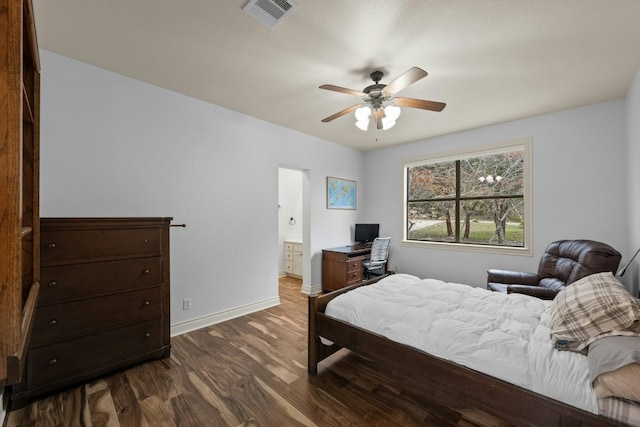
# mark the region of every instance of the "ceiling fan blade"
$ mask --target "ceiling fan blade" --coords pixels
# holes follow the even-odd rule
[[[333,120],[349,113],[356,110],[358,108],[362,106],[362,104],[357,104],[355,105],[347,108],[339,112],[325,118],[320,121],[325,122],[329,122]]]
[[[400,97],[396,97],[392,99],[395,104],[399,106],[429,110],[438,112],[442,111],[445,107],[447,103],[417,99]]]
[[[372,112],[375,118],[377,129],[383,129],[382,121],[383,115],[383,111],[380,109],[376,110],[372,110],[374,111]]]
[[[428,73],[420,68],[416,67],[412,67],[412,68],[394,80],[381,90],[387,94],[393,94],[399,92],[413,83],[427,76]]]
[[[350,89],[329,84],[325,84],[320,86],[319,87],[319,88],[333,91],[340,92],[360,97],[365,97],[368,95],[362,92]]]

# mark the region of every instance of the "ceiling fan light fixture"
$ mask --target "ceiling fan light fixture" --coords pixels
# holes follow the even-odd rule
[[[367,131],[369,125],[371,113],[371,108],[365,105],[355,110],[355,116],[357,121],[356,126],[363,131]]]
[[[387,119],[388,119],[395,122],[399,117],[401,113],[401,108],[397,106],[393,105],[387,105],[384,109],[384,113]]]
[[[364,120],[359,120],[356,122],[356,126],[363,131],[367,131],[370,120],[368,119]]]
[[[396,122],[396,121],[391,119],[387,117],[383,117],[381,121],[382,121],[382,128],[383,130],[387,130],[395,126]]]
[[[363,121],[368,120],[371,114],[371,109],[367,106],[363,106],[355,110],[355,116],[358,121]]]

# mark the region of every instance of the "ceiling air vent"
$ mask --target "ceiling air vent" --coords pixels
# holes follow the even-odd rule
[[[297,8],[296,4],[289,0],[251,0],[242,8],[246,13],[255,18],[270,28],[274,28],[278,25]]]

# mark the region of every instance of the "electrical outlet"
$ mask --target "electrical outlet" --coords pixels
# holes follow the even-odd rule
[[[183,310],[190,310],[191,304],[191,299],[183,299]]]

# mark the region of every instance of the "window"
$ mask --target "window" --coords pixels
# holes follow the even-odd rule
[[[530,140],[522,140],[511,143],[420,159],[405,163],[405,243],[420,243],[453,244],[457,246],[478,249],[498,248],[518,252],[527,251],[530,244],[530,225],[531,221],[529,180]]]

